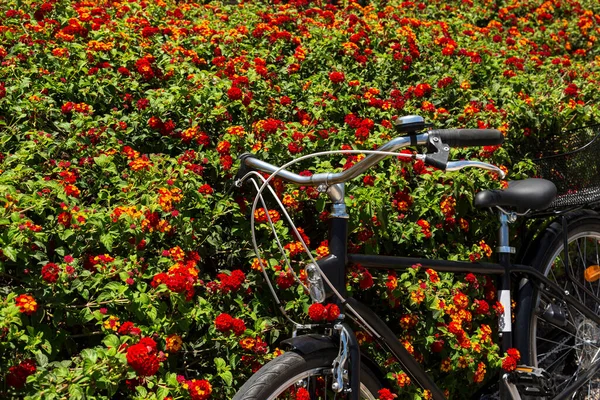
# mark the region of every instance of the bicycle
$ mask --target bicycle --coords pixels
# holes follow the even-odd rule
[[[383,376],[377,365],[361,354],[357,339],[346,319],[350,318],[392,354],[400,363],[413,382],[430,393],[434,400],[446,399],[445,394],[404,347],[386,324],[370,309],[346,294],[345,278],[347,265],[358,264],[370,269],[402,270],[418,264],[439,272],[466,273],[492,275],[498,278],[498,297],[504,308],[498,319],[503,352],[514,347],[521,352],[521,363],[514,372],[500,374],[495,396],[504,399],[539,398],[600,398],[600,245],[600,215],[585,207],[599,200],[600,196],[585,196],[585,190],[566,194],[578,197],[578,204],[572,201],[556,212],[557,201],[565,203],[565,196],[557,197],[557,186],[548,180],[535,178],[509,182],[507,189],[481,191],[475,196],[474,205],[482,209],[497,209],[499,217],[498,263],[475,263],[390,256],[351,254],[347,251],[347,212],[344,183],[360,175],[386,157],[393,155],[422,160],[425,164],[448,171],[457,171],[467,167],[483,168],[505,176],[498,166],[477,161],[448,161],[450,147],[500,145],[504,136],[497,130],[426,130],[425,120],[417,115],[396,119],[395,128],[402,134],[374,151],[350,151],[370,155],[343,172],[301,176],[287,170],[290,165],[309,156],[304,156],[279,168],[246,153],[240,157],[242,166],[236,178],[236,187],[251,177],[261,180],[262,186],[253,180],[257,193],[253,206],[251,223],[255,250],[259,252],[254,233],[254,212],[259,202],[267,209],[261,192],[271,190],[269,183],[275,176],[297,185],[312,186],[327,194],[332,204],[330,218],[329,255],[316,261],[302,240],[310,261],[305,269],[308,280],[307,289],[314,302],[321,303],[331,297],[344,311],[322,334],[296,335],[299,330],[309,330],[317,326],[294,323],[294,337],[282,341],[293,349],[266,364],[241,387],[233,400],[296,398],[289,393],[302,386],[311,398],[377,399]],[[516,252],[509,242],[509,226],[520,216],[534,215],[556,217],[532,240],[527,240],[519,258],[523,263],[511,263],[511,254]],[[396,151],[407,146],[427,146],[427,154],[401,154]],[[259,254],[258,258],[277,306],[287,316],[267,275]],[[516,299],[515,323],[520,329],[512,330],[511,299]],[[301,237],[286,211],[282,208],[297,237]],[[267,218],[275,235],[271,219],[267,212]],[[271,175],[266,179],[257,170]],[[550,174],[556,174],[558,170],[550,168]],[[286,257],[278,238],[278,246]]]

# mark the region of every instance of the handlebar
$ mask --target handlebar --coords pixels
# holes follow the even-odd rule
[[[362,174],[372,166],[389,156],[389,154],[371,154],[345,171],[336,173],[318,173],[311,176],[302,176],[278,167],[256,158],[253,154],[247,153],[240,156],[242,168],[238,177],[244,176],[243,169],[248,168],[271,174],[277,171],[277,177],[300,186],[314,186],[325,185],[329,186],[348,181]],[[471,129],[451,129],[449,130],[433,130],[422,134],[396,137],[376,150],[384,152],[393,152],[401,148],[409,146],[425,145],[429,143],[430,137],[439,137],[442,142],[451,146],[474,146],[495,145],[503,143],[503,137],[500,131],[485,129],[481,130]],[[491,170],[498,173],[503,177],[505,173],[494,165],[475,161],[460,161],[444,165],[446,170],[457,170],[470,166]],[[422,156],[416,156],[427,163],[429,158]]]
[[[502,144],[504,137],[500,131],[493,129],[448,129],[444,130],[433,130],[428,133],[439,136],[443,143],[447,144],[452,147],[471,147],[497,145]]]

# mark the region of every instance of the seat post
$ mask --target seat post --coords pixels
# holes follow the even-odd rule
[[[499,214],[500,225],[498,243],[497,251],[502,259],[502,255],[506,255],[510,256],[510,254],[515,253],[515,248],[510,246],[509,232],[509,228],[508,224],[512,223],[516,221],[516,214],[509,212],[500,209]],[[499,264],[503,264],[501,259]]]
[[[497,251],[499,264],[506,268],[506,273],[501,276],[498,288],[498,299],[504,309],[504,313],[499,316],[499,331],[502,338],[502,350],[505,351],[512,347],[511,295],[511,282],[509,270],[511,265],[510,255],[515,252],[514,247],[510,247],[509,224],[516,221],[516,213],[506,211],[498,207],[500,224]]]

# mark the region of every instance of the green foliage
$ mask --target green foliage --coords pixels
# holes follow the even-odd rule
[[[498,128],[508,137],[505,146],[453,150],[452,159],[478,159],[506,166],[512,180],[534,173],[529,157],[536,155],[552,132],[598,120],[598,5],[593,1],[487,1],[376,2],[364,8],[352,3],[336,6],[297,0],[286,4],[159,1],[75,2],[60,0],[45,3],[9,0],[0,3],[0,361],[0,397],[40,399],[85,398],[230,398],[254,370],[279,353],[278,343],[291,332],[269,296],[251,250],[248,219],[252,190],[229,191],[239,155],[247,151],[279,166],[295,156],[326,149],[375,149],[395,135],[391,122],[400,115],[419,114],[439,128]],[[479,189],[502,186],[497,176],[474,170],[445,174],[422,165],[389,159],[348,185],[346,201],[351,210],[351,251],[476,261],[491,256],[495,217],[472,209],[473,196]],[[400,339],[410,344],[453,397],[463,398],[477,389],[483,362],[489,379],[502,358],[493,342],[480,339],[489,314],[476,315],[476,300],[483,300],[484,279],[478,288],[448,274],[431,286],[422,271],[410,270],[398,277],[371,275],[356,265],[348,279],[349,288],[386,316]],[[326,230],[327,201],[311,188],[299,188],[273,183],[317,255],[324,255]],[[266,224],[258,224],[259,240],[285,308],[296,318],[305,320],[311,299],[290,280]],[[297,171],[319,172],[346,169],[361,157],[338,156],[299,163]],[[463,347],[447,326],[459,317],[466,337],[484,347],[481,352]],[[468,294],[473,323],[450,308],[458,291]],[[297,242],[282,220],[275,227],[288,246]],[[419,319],[406,329],[397,320],[412,312]],[[396,385],[400,385],[398,366],[386,363]],[[426,356],[439,339],[446,343],[442,352]],[[405,294],[424,290],[425,297],[420,303]],[[427,397],[412,385],[406,396]],[[294,266],[303,266],[302,258],[290,254]],[[450,373],[439,371],[446,359]]]

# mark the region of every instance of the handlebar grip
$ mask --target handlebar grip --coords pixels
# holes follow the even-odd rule
[[[442,130],[433,130],[429,132],[430,136],[435,135],[439,136],[442,142],[452,147],[471,147],[482,146],[499,145],[503,143],[504,139],[503,135],[499,130],[491,129],[446,129]]]

